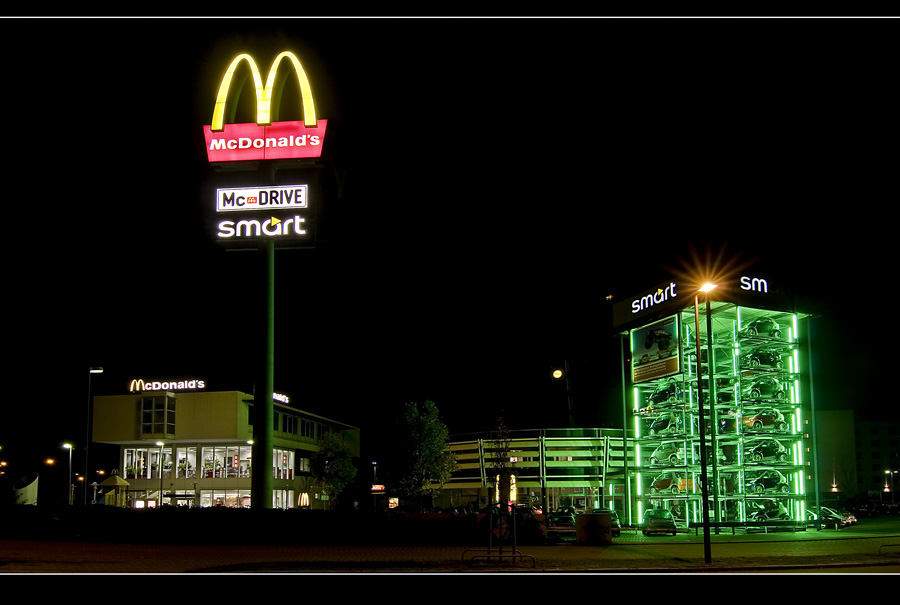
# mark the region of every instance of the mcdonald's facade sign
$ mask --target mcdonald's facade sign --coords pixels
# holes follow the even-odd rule
[[[275,58],[264,85],[255,60],[249,54],[240,54],[230,64],[220,84],[210,125],[204,125],[208,162],[213,163],[243,161],[311,158],[320,157],[325,138],[327,120],[317,118],[311,87],[301,64],[293,53],[285,50]],[[236,69],[244,62],[248,64],[255,88],[257,108],[257,123],[225,124],[226,108],[230,108],[230,114],[233,118],[241,86],[231,87]],[[271,122],[277,115],[285,79],[276,77],[280,66],[285,59],[296,75],[300,89],[303,121]]]
[[[188,380],[154,381],[137,378],[130,381],[129,392],[158,391],[195,390],[200,390],[205,388],[206,384],[204,380],[194,379]]]

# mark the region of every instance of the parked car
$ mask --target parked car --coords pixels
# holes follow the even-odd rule
[[[815,506],[807,509],[807,523],[810,527],[814,526],[817,519],[818,519],[820,527],[833,527],[837,529],[851,526],[857,523],[856,517],[851,513],[845,510],[822,506],[818,510]]]
[[[773,500],[767,500],[762,502],[759,509],[749,515],[749,520],[754,521],[779,520],[790,520],[791,518],[787,508],[784,504]]]
[[[549,525],[555,527],[576,527],[576,512],[572,506],[558,509],[550,514]]]
[[[768,470],[748,480],[746,486],[748,493],[755,493],[759,494],[769,492],[788,493],[790,488],[786,478],[783,474],[776,470]]]
[[[775,369],[779,369],[783,368],[784,364],[780,351],[772,348],[762,347],[741,357],[740,362],[741,367],[757,367],[761,366]]]
[[[761,462],[766,460],[780,462],[785,462],[790,459],[790,455],[786,447],[779,440],[772,438],[759,438],[746,443],[744,456],[747,461],[752,462]]]
[[[643,518],[640,526],[644,535],[649,536],[653,534],[671,533],[673,535],[677,535],[677,529],[673,515],[669,510],[663,509],[650,509],[644,512]]]
[[[598,514],[610,514],[611,520],[611,534],[614,538],[620,536],[621,530],[621,526],[618,514],[614,509],[606,508],[594,508],[591,513]]]
[[[660,415],[652,422],[648,430],[649,437],[683,433],[683,420],[682,415],[669,412]]]
[[[658,465],[662,464],[675,465],[683,465],[685,461],[683,444],[675,442],[668,442],[662,444],[650,455],[649,460],[650,465]]]
[[[851,504],[848,508],[854,515],[857,519],[862,518],[870,518],[876,516],[878,513],[878,503],[866,500],[862,500]]]
[[[746,428],[753,431],[772,430],[779,432],[786,432],[789,427],[781,411],[775,408],[767,407],[759,410],[758,412],[743,416],[743,423]]]
[[[748,381],[742,381],[741,386],[741,394],[743,399],[748,400],[771,399],[782,400],[786,398],[786,391],[782,382],[771,376],[764,376]]]
[[[760,336],[779,339],[782,339],[782,332],[779,324],[769,317],[761,317],[746,324],[738,333],[739,337],[756,337]]]
[[[692,490],[694,487],[692,479],[684,477],[681,473],[663,473],[656,477],[651,484],[649,490],[651,494],[665,492],[675,495]]]

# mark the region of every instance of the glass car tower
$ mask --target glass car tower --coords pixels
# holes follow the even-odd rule
[[[710,522],[727,526],[760,527],[770,525],[805,527],[807,476],[813,445],[811,441],[807,345],[805,336],[806,316],[798,313],[742,306],[734,302],[706,301],[701,297],[698,302],[626,332],[632,353],[626,359],[625,421],[633,449],[626,475],[629,510],[621,511],[634,524],[639,524],[648,509],[667,509],[681,527],[699,526],[703,522],[701,444],[706,448],[706,473]]]

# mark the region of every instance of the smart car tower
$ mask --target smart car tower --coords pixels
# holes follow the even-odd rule
[[[671,282],[613,307],[614,328],[623,337],[623,411],[629,451],[618,487],[607,482],[623,496],[614,500],[624,508],[619,513],[630,523],[638,523],[647,509],[670,510],[681,527],[693,527],[703,523],[705,490],[708,523],[717,527],[780,528],[790,529],[806,527],[806,487],[815,485],[812,444],[808,328],[809,316],[791,309],[790,297],[761,277],[744,276],[715,284],[714,290],[701,291],[700,284]]]

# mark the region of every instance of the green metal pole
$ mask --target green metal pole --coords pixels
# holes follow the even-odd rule
[[[269,238],[263,246],[266,275],[265,354],[261,380],[257,381],[257,391],[254,396],[255,416],[253,433],[254,437],[252,449],[253,461],[251,504],[253,508],[272,508],[273,492],[273,476],[272,471],[274,406],[273,402],[274,382],[274,309],[275,305],[274,270],[274,242]]]

